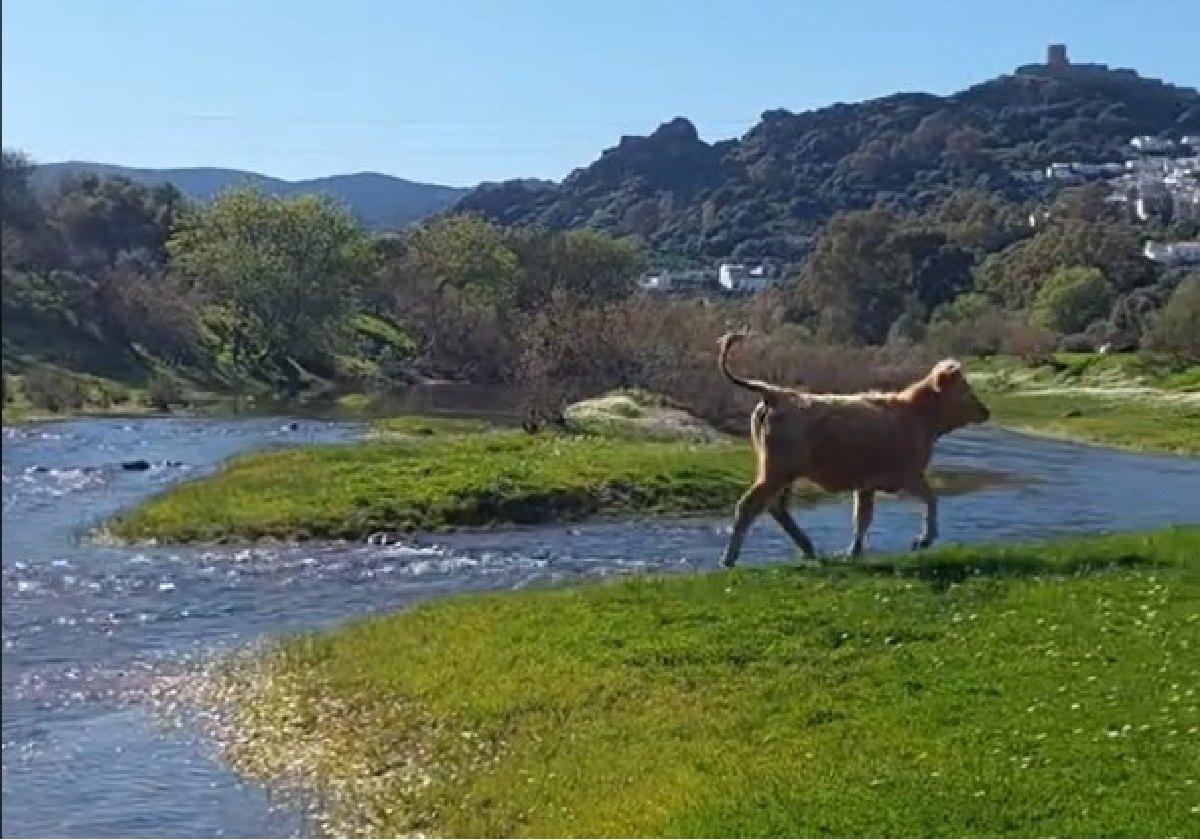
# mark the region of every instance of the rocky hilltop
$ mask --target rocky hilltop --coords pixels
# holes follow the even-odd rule
[[[951,190],[980,187],[1018,198],[1038,191],[1028,173],[1056,161],[1120,161],[1130,136],[1200,133],[1200,92],[1101,65],[1031,65],[949,96],[905,92],[857,104],[839,104],[799,113],[781,109],[767,111],[743,137],[710,144],[700,138],[694,125],[684,117],[673,118],[646,137],[626,136],[592,163],[571,173],[562,183],[514,181],[479,186],[456,203],[457,210],[478,212],[506,224],[533,224],[558,229],[586,226],[638,239],[655,253],[689,259],[774,257],[789,259],[805,254],[813,234],[835,211],[867,207],[879,200],[903,206],[920,206]]]

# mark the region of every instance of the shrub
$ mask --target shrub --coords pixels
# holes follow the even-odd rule
[[[493,303],[481,301],[450,284],[397,270],[389,279],[395,310],[403,315],[404,324],[417,340],[420,367],[437,375],[456,378],[461,377],[478,382],[504,382],[512,379],[517,351],[509,326]]]
[[[1034,324],[1028,324],[1014,316],[1007,324],[1000,341],[1000,352],[1016,356],[1029,363],[1044,363],[1050,361],[1057,342],[1057,336],[1051,331]]]
[[[34,368],[25,374],[25,392],[33,407],[56,413],[81,409],[86,401],[86,393],[78,380],[62,372],[49,368]]]
[[[131,266],[122,265],[111,273],[103,287],[102,300],[108,314],[128,340],[143,346],[146,350],[173,362],[194,364],[202,356],[200,334],[199,297],[176,278],[165,276],[145,276]]]
[[[1096,347],[1095,343],[1091,337],[1085,333],[1076,333],[1061,338],[1058,345],[1058,349],[1065,352],[1070,352],[1089,353],[1095,351]]]
[[[1019,314],[1005,312],[993,306],[978,308],[973,306],[968,310],[975,313],[957,320],[950,320],[940,313],[931,323],[926,333],[925,345],[938,355],[993,355],[1000,353],[1015,355],[1032,362],[1045,361],[1056,347],[1056,336],[1053,332],[1028,322]]]
[[[167,373],[157,372],[151,378],[148,384],[145,396],[148,405],[162,411],[168,411],[172,406],[184,402],[184,392],[178,381]]]
[[[702,301],[638,297],[600,307],[588,307],[572,296],[556,295],[546,307],[524,320],[520,333],[522,355],[517,377],[531,409],[553,416],[570,402],[619,388],[639,388],[668,396],[680,406],[715,425],[743,431],[755,396],[730,384],[717,368],[717,342],[739,310],[706,304]],[[844,392],[906,384],[925,372],[933,358],[922,348],[853,348],[813,345],[804,330],[785,324],[766,335],[754,337],[737,350],[736,367],[753,375],[784,384],[797,384],[814,391]]]

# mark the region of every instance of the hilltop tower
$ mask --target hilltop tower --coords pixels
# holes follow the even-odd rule
[[[1050,69],[1059,70],[1065,70],[1070,66],[1067,54],[1066,44],[1050,44],[1047,48],[1046,64]]]

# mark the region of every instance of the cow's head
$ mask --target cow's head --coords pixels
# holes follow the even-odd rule
[[[936,364],[921,384],[925,403],[930,410],[936,433],[941,434],[974,423],[982,423],[989,419],[991,413],[975,393],[965,378],[961,363],[954,359],[945,359]]]

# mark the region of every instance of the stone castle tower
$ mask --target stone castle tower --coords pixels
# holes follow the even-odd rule
[[[1069,67],[1069,62],[1065,44],[1050,44],[1047,48],[1046,64],[1049,68],[1059,70],[1065,69]]]

